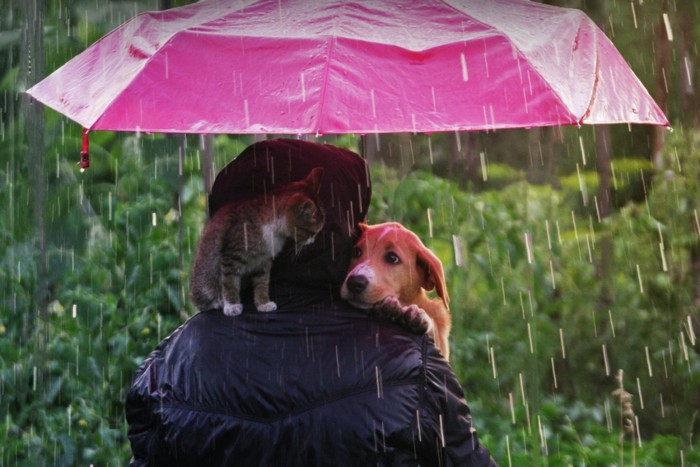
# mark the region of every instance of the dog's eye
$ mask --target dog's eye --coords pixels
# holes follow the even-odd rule
[[[398,255],[397,255],[393,252],[387,252],[385,256],[385,261],[390,264],[399,264],[401,261]]]
[[[355,258],[358,258],[362,256],[362,249],[359,247],[354,247],[354,248],[352,253]]]

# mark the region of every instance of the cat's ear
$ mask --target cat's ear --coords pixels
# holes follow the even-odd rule
[[[304,182],[311,187],[316,194],[320,193],[321,181],[323,177],[324,169],[323,167],[315,167],[304,180]]]

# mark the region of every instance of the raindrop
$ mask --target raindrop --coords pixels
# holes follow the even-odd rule
[[[506,434],[506,447],[508,462],[509,467],[513,466],[512,465],[512,463],[510,449],[509,435]]]
[[[604,402],[604,410],[606,422],[608,433],[612,432],[612,422],[611,411],[610,407],[609,400],[606,398]]]
[[[505,277],[501,276],[501,285],[503,301],[503,305],[506,306],[507,304],[505,291],[504,278]]]
[[[339,354],[339,350],[337,344],[335,347],[336,361],[337,371],[337,375],[340,379],[340,371]]]
[[[306,102],[306,96],[305,81],[304,74],[302,71],[300,74],[301,87],[302,95],[302,101],[305,102]]]
[[[77,316],[77,306],[78,305],[74,304],[72,306],[72,317],[74,320]]]
[[[561,247],[562,244],[562,240],[560,228],[559,224],[559,220],[555,222],[557,233],[558,242]]]
[[[659,245],[660,252],[662,263],[662,269],[664,272],[668,272],[668,266],[666,258],[664,246],[663,242],[660,242]]]
[[[584,207],[588,207],[588,198],[587,185],[585,181],[585,180],[581,174],[580,168],[578,162],[576,165],[577,174],[579,183],[579,187],[582,195],[582,199]],[[585,166],[585,161],[584,164]]]
[[[556,389],[558,388],[557,379],[554,361],[554,358],[550,358],[551,363],[551,367],[552,371],[554,388]]]
[[[433,231],[432,214],[432,210],[431,208],[427,208],[426,212],[427,214],[427,218],[429,230],[429,238],[433,238]]]
[[[540,436],[540,440],[541,448],[545,456],[548,456],[548,450],[544,427],[543,427],[540,415],[537,415],[538,423],[538,429]]]
[[[645,351],[647,364],[649,377],[653,377],[650,355],[648,346],[645,346]]]
[[[519,379],[523,406],[527,406],[526,396],[525,393],[525,389],[524,380],[522,372],[520,372],[519,375]]]
[[[579,135],[580,148],[581,150],[582,162],[584,166],[587,164],[587,160],[584,145],[582,135]]]
[[[609,309],[608,312],[611,329],[612,337],[614,338],[616,337],[615,332],[615,330],[614,321],[613,321],[611,309]]]
[[[157,226],[157,216],[155,212],[152,212],[152,226],[155,227]]]
[[[604,361],[605,369],[606,376],[610,376],[610,370],[608,358],[606,345],[602,343],[602,348]]]
[[[456,266],[460,267],[463,265],[462,252],[462,247],[461,238],[455,235],[452,235],[455,263]]]
[[[587,233],[586,235],[586,244],[588,253],[589,263],[593,263],[592,249],[591,246],[591,239],[589,235]]]
[[[513,397],[513,393],[509,391],[509,403],[511,415],[511,420],[513,425],[517,424],[516,423],[516,420],[514,406]]]
[[[418,441],[421,442],[422,440],[421,424],[420,419],[420,411],[418,410],[416,410],[416,421],[418,432]]]
[[[691,343],[691,346],[695,346],[696,337],[692,324],[692,320],[690,315],[688,315],[687,318],[687,329]]]
[[[663,13],[663,19],[667,35],[669,42],[673,42],[673,33],[671,27],[669,16],[667,13]]]
[[[641,272],[639,264],[637,262],[636,267],[636,268],[638,280],[640,292],[642,294],[644,294],[643,282],[642,281]]]
[[[560,343],[561,347],[562,357],[565,361],[566,358],[566,354],[564,341],[563,330],[562,328],[559,328]]]
[[[483,53],[485,69],[486,78],[490,78],[489,69],[488,59],[488,55],[486,47],[486,43],[484,40],[484,55]]]
[[[634,28],[637,29],[638,27],[636,13],[633,0],[630,3],[632,11],[633,20]]]
[[[158,313],[157,316],[157,334],[158,340],[160,343],[161,339],[161,333],[162,317],[160,313]]]
[[[383,387],[381,377],[381,372],[378,366],[375,367],[375,372],[377,391],[377,395],[378,399],[382,399],[383,397]]]
[[[469,78],[468,76],[468,72],[465,54],[461,52],[460,56],[462,75],[462,77],[463,81],[467,82]]]
[[[442,448],[445,448],[446,444],[445,443],[444,429],[443,416],[442,414],[439,414],[440,433],[440,437]]]
[[[533,263],[532,242],[532,238],[530,233],[525,231],[524,238],[526,248],[528,264],[532,264]]]
[[[638,392],[640,407],[643,411],[644,409],[644,403],[642,394],[641,385],[639,377],[636,378]],[[637,427],[637,431],[639,428],[640,427]]]

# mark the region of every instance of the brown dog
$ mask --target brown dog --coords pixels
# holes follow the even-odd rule
[[[445,283],[444,274],[441,262],[430,250],[425,247],[417,235],[395,222],[373,225],[359,224],[362,234],[354,248],[349,272],[341,288],[341,297],[359,308],[376,310],[395,319],[404,321],[414,331],[431,332],[438,348],[446,359],[449,359],[449,349],[448,338],[451,326],[451,319],[448,308],[449,298]],[[435,289],[440,299],[430,299],[425,292]]]

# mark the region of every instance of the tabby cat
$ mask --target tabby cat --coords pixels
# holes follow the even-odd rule
[[[269,297],[269,278],[274,257],[279,253],[288,239],[294,239],[296,249],[312,243],[324,224],[325,216],[319,196],[320,183],[324,170],[318,166],[303,180],[283,185],[268,193],[247,201],[230,203],[220,208],[207,223],[200,240],[191,275],[190,294],[193,303],[201,311],[222,308],[225,315],[232,316],[240,314],[243,308],[240,297],[242,279],[249,278],[253,288],[254,302],[257,310],[267,312],[276,310],[276,305]]]

